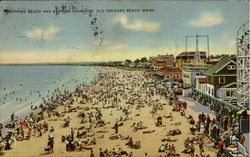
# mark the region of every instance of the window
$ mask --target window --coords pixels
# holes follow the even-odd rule
[[[225,84],[225,77],[219,77],[219,84]]]
[[[234,92],[235,91],[226,91],[226,96],[229,97],[233,96]]]
[[[189,75],[187,74],[182,75],[187,78],[189,78]]]
[[[234,65],[229,65],[227,66],[228,70],[235,70],[236,68],[236,66]]]

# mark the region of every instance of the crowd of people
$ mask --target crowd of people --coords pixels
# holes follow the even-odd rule
[[[209,115],[200,114],[198,122],[194,121],[193,117],[187,114],[186,111],[188,104],[184,101],[179,101],[177,97],[170,95],[165,95],[161,87],[157,84],[156,80],[152,75],[142,72],[120,70],[101,67],[105,69],[99,75],[98,80],[89,85],[81,85],[81,90],[77,89],[73,92],[66,92],[62,95],[58,95],[58,100],[41,107],[42,111],[37,114],[31,114],[24,119],[20,120],[10,133],[17,140],[28,140],[32,137],[42,137],[46,134],[48,137],[46,151],[52,153],[56,153],[56,145],[61,144],[65,145],[65,152],[89,152],[90,157],[98,156],[101,157],[117,157],[126,156],[133,157],[138,151],[143,152],[143,156],[149,156],[158,152],[160,156],[181,156],[180,153],[194,155],[198,154],[194,147],[195,144],[203,143],[203,135],[212,136],[216,133],[221,132],[216,129],[217,121],[210,119]],[[141,132],[143,136],[159,133],[159,130],[165,130],[165,137],[175,137],[183,134],[183,130],[179,128],[183,124],[178,119],[179,113],[177,116],[174,112],[179,112],[181,117],[185,117],[189,122],[194,131],[188,135],[191,137],[185,141],[184,146],[186,149],[182,152],[178,151],[175,144],[178,140],[169,138],[164,140],[157,141],[157,143],[161,143],[158,151],[150,152],[144,145],[144,141],[142,137],[137,137],[137,134]],[[107,139],[110,143],[118,141],[122,144],[118,146],[111,144],[112,148],[106,146],[102,141]],[[60,128],[56,127],[56,132],[54,125],[49,124],[56,121],[60,124]],[[199,156],[204,156],[204,145],[202,144]],[[60,139],[57,135],[59,130],[64,130]],[[190,139],[195,136],[197,131],[199,140]],[[168,114],[164,111],[167,108],[172,108]],[[145,110],[149,110],[148,117],[144,115]],[[145,121],[143,117],[149,118],[149,121]],[[59,140],[61,143],[55,142]]]

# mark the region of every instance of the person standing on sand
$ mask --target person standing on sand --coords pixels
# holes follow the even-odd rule
[[[11,121],[14,121],[14,111],[11,116]]]
[[[48,136],[48,146],[50,149],[51,153],[55,152],[54,151],[54,136],[52,132],[51,130]]]
[[[3,139],[2,134],[2,130],[0,128],[0,141],[4,140]]]
[[[74,142],[74,131],[72,127],[71,129],[71,137]]]
[[[133,157],[133,153],[131,151],[128,157]]]
[[[104,151],[103,153],[102,148],[100,148],[100,150],[99,157],[104,157]]]
[[[54,139],[49,139],[48,145],[50,148],[50,150],[53,154],[54,150]]]
[[[118,122],[116,122],[114,127],[116,135],[117,133],[118,135],[118,131],[119,127]]]
[[[195,157],[194,156],[195,149],[192,143],[190,153],[191,157]]]
[[[93,152],[93,150],[91,150],[90,157],[95,157],[95,156]]]
[[[199,143],[200,154],[202,154],[203,146],[203,141],[201,137]]]
[[[21,138],[24,139],[24,130],[21,126]]]

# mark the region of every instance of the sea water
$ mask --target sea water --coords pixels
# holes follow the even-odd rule
[[[31,105],[38,107],[42,102],[42,98],[47,98],[51,96],[53,92],[57,89],[62,93],[66,90],[71,92],[75,90],[81,83],[88,84],[94,80],[98,75],[98,71],[92,67],[82,66],[69,66],[65,65],[49,66],[12,66],[2,65],[0,68],[0,121],[1,123],[10,121],[10,116],[13,112],[17,116],[27,113],[31,112]]]

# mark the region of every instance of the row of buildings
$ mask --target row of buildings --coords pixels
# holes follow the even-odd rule
[[[174,88],[176,95],[191,96],[195,93],[200,98],[203,103],[218,104],[223,104],[227,106],[235,103],[235,100],[233,99],[237,85],[236,84],[236,56],[222,55],[215,56],[208,58],[205,51],[200,51],[197,58],[197,52],[193,51],[191,52],[183,52],[175,57],[171,54],[161,55],[150,57],[147,62],[140,62],[136,64],[133,62],[128,63],[126,62],[113,62],[108,65],[113,66],[121,66],[142,68],[146,68],[148,72],[160,78],[165,84],[170,85],[176,87]]]
[[[199,58],[197,61],[196,52],[183,52],[176,56],[165,54],[167,55],[159,55],[155,57],[150,57],[148,63],[148,71],[153,73],[161,77],[164,82],[171,82],[175,87],[176,93],[180,94],[184,96],[190,96],[193,94],[199,95],[204,103],[216,104],[217,103],[222,104],[220,103],[228,104],[234,101],[232,98],[236,89],[236,56],[218,56],[217,58],[213,57],[212,60],[207,58],[205,51],[199,52]]]

